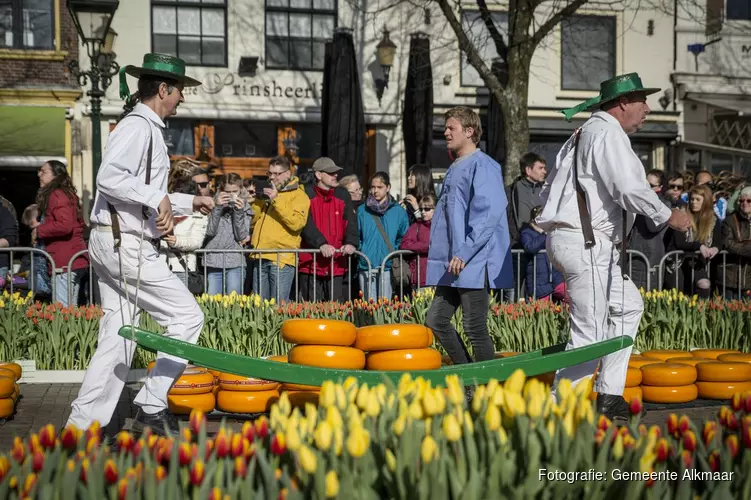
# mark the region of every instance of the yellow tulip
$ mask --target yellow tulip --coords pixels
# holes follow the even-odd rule
[[[367,384],[363,384],[359,389],[357,394],[356,401],[357,407],[361,409],[365,409],[367,402],[369,391]]]
[[[288,425],[285,434],[286,442],[288,450],[294,451],[301,447],[301,440],[298,428],[293,422],[291,425]]]
[[[333,435],[333,430],[330,424],[326,421],[321,421],[317,427],[314,433],[314,440],[317,448],[324,451],[328,450],[330,448]]]
[[[276,405],[279,409],[280,415],[285,417],[289,415],[291,411],[291,404],[287,392],[283,392],[280,397]]]
[[[651,472],[655,461],[657,456],[653,452],[653,447],[647,447],[646,450],[639,463],[640,473],[646,474]]]
[[[489,395],[493,394],[498,386],[500,385],[497,379],[491,379],[486,385],[486,393]]]
[[[400,397],[405,396],[410,393],[414,390],[414,383],[410,374],[406,372],[400,379],[398,386],[398,393]]]
[[[490,404],[500,407],[504,404],[504,391],[502,387],[498,385],[493,392],[489,397]]]
[[[498,430],[498,434],[499,440],[501,445],[505,445],[508,441],[508,437],[506,432],[504,428],[500,426],[499,426]]]
[[[343,421],[341,415],[339,411],[336,407],[328,407],[327,412],[326,421],[330,424],[333,429],[341,429],[343,425]]]
[[[443,419],[442,425],[443,433],[449,442],[453,442],[458,441],[461,437],[462,433],[461,431],[461,427],[454,414],[447,414]]]
[[[334,449],[337,456],[341,455],[343,447],[343,430],[340,428],[334,430]]]
[[[555,424],[555,420],[551,418],[547,422],[546,428],[550,437],[552,438],[555,434],[555,428],[556,430]]]
[[[377,397],[377,399],[380,405],[384,405],[386,402],[386,397],[388,393],[387,389],[385,385],[381,383],[373,389]]]
[[[526,378],[524,372],[520,369],[516,369],[512,374],[506,381],[504,385],[505,392],[511,392],[520,394],[524,386]]]
[[[417,398],[409,405],[408,411],[408,415],[415,420],[419,420],[423,418],[423,409]]]
[[[438,457],[438,448],[437,444],[434,439],[430,436],[426,436],[422,441],[421,450],[421,457],[424,463],[430,463],[433,459]]]
[[[505,397],[503,408],[504,410],[504,415],[510,418],[512,418],[518,415],[523,415],[526,411],[526,405],[523,399],[519,393],[511,392],[506,392]]]
[[[428,416],[435,415],[439,413],[438,407],[438,403],[432,390],[426,391],[422,400],[423,407],[424,413]]]
[[[470,413],[468,411],[464,411],[464,424],[466,428],[466,432],[473,434],[474,430],[474,426],[473,423]]]
[[[331,498],[337,496],[339,492],[339,483],[337,475],[334,470],[330,470],[325,477],[325,486],[326,494],[327,498]]]
[[[464,404],[465,400],[465,394],[463,389],[459,383],[458,375],[451,375],[446,377],[446,381],[448,392],[448,399],[452,404],[460,406]]]
[[[477,386],[472,400],[472,409],[475,414],[480,413],[483,403],[485,399],[485,386]]]
[[[613,446],[612,452],[614,458],[618,460],[621,459],[624,453],[624,444],[622,434],[618,433]]]
[[[316,457],[314,453],[311,449],[304,445],[299,448],[298,457],[300,464],[304,471],[310,474],[316,473],[317,465],[317,461]]]
[[[344,409],[348,403],[352,403],[356,400],[357,389],[356,391],[357,386],[352,386],[347,392],[342,386],[338,385],[336,387],[336,404],[340,409]]]
[[[404,415],[400,415],[395,420],[392,425],[392,431],[397,437],[401,436],[405,429],[406,425],[406,418]]]
[[[318,420],[318,411],[316,406],[308,402],[305,406],[306,419],[310,429],[314,429]]]
[[[331,381],[325,381],[322,385],[320,390],[318,403],[320,407],[325,408],[332,406],[336,403],[336,395],[335,384]]]
[[[435,398],[437,405],[437,413],[440,414],[444,413],[446,406],[446,400],[442,387],[437,387],[432,390],[433,395]]]
[[[387,408],[392,409],[396,401],[396,394],[392,392],[392,393],[389,394],[386,404]]]
[[[539,418],[542,414],[544,401],[544,396],[538,394],[533,397],[527,404],[527,413],[529,417],[535,419]]]
[[[574,432],[574,412],[571,408],[567,413],[563,419],[563,426],[568,436],[573,436]]]
[[[497,430],[500,426],[501,422],[501,415],[500,411],[497,406],[492,405],[488,405],[487,410],[485,415],[485,419],[489,430],[493,431]]]
[[[344,381],[342,385],[344,390],[347,391],[352,387],[357,387],[357,380],[355,377],[349,376]]]
[[[347,438],[346,445],[347,450],[350,455],[356,458],[360,457],[365,454],[370,444],[370,437],[368,431],[367,431],[360,427],[351,432]]]
[[[560,380],[556,389],[556,396],[559,403],[560,404],[566,401],[568,397],[572,390],[572,384],[570,379],[564,379]]]
[[[386,464],[388,468],[391,472],[394,472],[396,468],[396,459],[391,449],[386,448],[385,457]]]
[[[380,412],[380,406],[377,395],[376,395],[375,391],[371,391],[367,401],[365,410],[365,414],[371,417],[376,417]]]
[[[593,385],[591,377],[587,377],[576,385],[574,391],[579,401],[589,400],[588,399],[592,390]]]

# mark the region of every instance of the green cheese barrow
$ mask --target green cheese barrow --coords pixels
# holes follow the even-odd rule
[[[360,384],[377,385],[388,379],[396,383],[407,372],[414,378],[422,377],[435,385],[444,385],[446,375],[457,375],[467,385],[485,384],[492,379],[500,381],[507,380],[516,369],[522,369],[528,377],[545,373],[597,359],[632,345],[632,339],[628,336],[620,336],[586,346],[568,350],[565,343],[547,347],[539,350],[510,357],[459,365],[449,365],[436,370],[394,371],[352,370],[323,368],[289,364],[228,353],[199,346],[127,325],[119,329],[119,336],[135,342],[141,347],[153,352],[160,352],[182,358],[195,365],[227,373],[285,383],[320,386],[326,381],[342,382],[348,377],[354,377]]]

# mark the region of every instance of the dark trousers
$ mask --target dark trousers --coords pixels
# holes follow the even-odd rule
[[[437,286],[435,292],[434,299],[426,317],[426,326],[430,328],[438,340],[451,358],[454,364],[468,363],[473,361],[469,355],[458,333],[450,322],[459,306],[462,306],[464,331],[473,346],[475,361],[482,361],[494,359],[494,346],[489,334],[487,326],[487,318],[489,303],[489,289],[471,289]]]
[[[339,302],[343,302],[347,300],[347,294],[343,284],[343,276],[337,276],[333,278],[333,285],[331,276],[315,276],[311,274],[306,274],[298,273],[299,286],[299,292],[302,299],[309,302],[334,301]]]

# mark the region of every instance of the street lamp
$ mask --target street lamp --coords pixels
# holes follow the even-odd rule
[[[101,162],[101,99],[105,96],[105,91],[110,84],[113,76],[118,74],[119,66],[114,60],[116,55],[113,51],[114,40],[117,35],[110,27],[115,13],[119,5],[119,0],[67,0],[67,6],[73,18],[78,34],[86,48],[90,63],[90,69],[81,71],[78,61],[74,60],[69,63],[69,68],[73,76],[77,78],[80,86],[85,86],[90,80],[91,88],[87,93],[91,102],[92,130],[92,152],[94,185],[93,190],[95,194],[97,173]]]
[[[384,26],[383,33],[383,37],[376,47],[378,60],[383,72],[384,78],[382,79],[376,79],[376,91],[379,105],[385,89],[388,85],[390,70],[392,66],[397,46],[389,39],[389,32]]]

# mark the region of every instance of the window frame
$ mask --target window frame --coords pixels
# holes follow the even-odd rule
[[[564,82],[564,33],[563,22],[572,18],[597,18],[612,23],[612,35],[613,37],[611,50],[612,58],[610,63],[611,77],[618,75],[618,16],[614,14],[613,15],[593,14],[584,13],[582,14],[575,14],[565,19],[559,24],[560,50],[560,90],[566,92],[599,92],[599,84],[592,88],[575,88],[567,87]]]
[[[155,52],[154,13],[154,7],[172,7],[176,9],[176,23],[178,23],[177,16],[177,11],[180,7],[195,8],[199,10],[200,27],[199,44],[202,44],[204,38],[202,20],[202,14],[204,9],[217,10],[223,10],[224,16],[224,41],[223,62],[214,64],[203,63],[203,54],[201,54],[201,63],[191,63],[186,60],[186,66],[201,67],[213,67],[224,68],[228,67],[229,62],[228,57],[229,38],[228,31],[228,8],[229,0],[222,0],[224,4],[213,3],[209,3],[204,0],[200,0],[192,2],[185,2],[182,0],[150,0],[150,11],[151,51]],[[175,56],[180,58],[179,43],[179,27],[176,25],[176,51]]]
[[[465,77],[463,69],[463,61],[466,56],[459,46],[459,51],[460,87],[475,88],[485,88],[486,86],[484,82],[477,84],[465,82]],[[461,26],[464,27],[465,14],[480,14],[480,9],[462,9],[460,19],[459,21]],[[491,18],[496,14],[502,14],[506,16],[506,26],[505,33],[507,36],[508,26],[508,10],[502,9],[490,10]],[[472,32],[464,32],[468,37]],[[496,52],[495,57],[500,57]],[[466,65],[471,66],[468,61]],[[500,29],[500,28],[496,23],[496,27]],[[482,22],[481,16],[479,21]],[[501,30],[503,34],[505,30]],[[506,35],[506,43],[508,39]],[[495,52],[495,47],[493,49]]]
[[[744,18],[729,17],[728,13],[730,9],[729,3],[733,0],[725,0],[724,11],[724,16],[727,21],[736,22],[746,22],[751,21],[751,7],[749,7],[748,17]]]
[[[314,72],[323,72],[324,68],[302,67],[294,67],[289,63],[290,59],[289,45],[287,49],[287,65],[277,65],[271,64],[268,55],[269,46],[268,42],[269,36],[268,29],[267,14],[270,12],[282,13],[287,15],[287,31],[288,35],[283,38],[286,40],[295,39],[290,36],[289,14],[306,14],[311,16],[320,15],[332,16],[334,21],[334,32],[338,27],[338,14],[339,0],[333,0],[334,6],[333,10],[317,10],[312,7],[314,0],[311,0],[311,8],[283,7],[268,4],[268,0],[264,0],[264,62],[266,70],[316,71]],[[311,64],[312,62],[312,50],[313,42],[320,40],[312,36],[313,25],[311,19],[311,36],[307,38],[297,38],[297,40],[305,40],[310,43],[311,51]],[[279,39],[283,37],[274,36],[270,38]],[[324,43],[330,39],[324,39]]]
[[[49,5],[51,42],[50,46],[42,47],[29,47],[24,45],[23,14],[23,6],[24,0],[10,0],[12,15],[12,30],[14,41],[13,46],[6,46],[0,47],[1,51],[23,51],[44,52],[55,51],[58,47],[58,30],[57,25],[59,12],[58,14],[57,2],[63,0],[46,0]],[[17,41],[20,41],[20,45]]]

